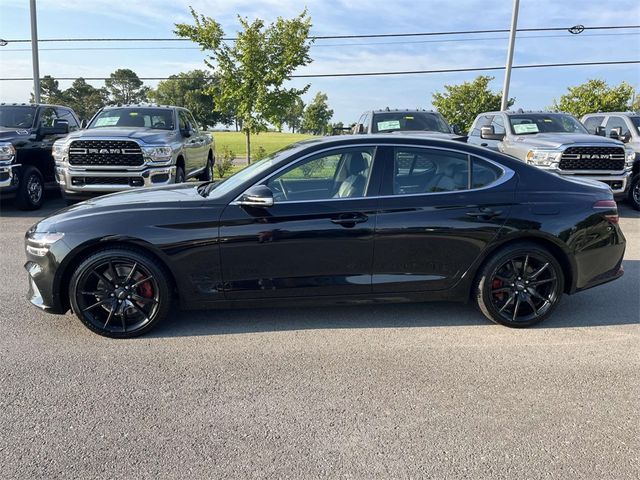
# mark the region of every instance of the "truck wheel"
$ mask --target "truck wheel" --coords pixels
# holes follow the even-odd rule
[[[628,199],[632,207],[637,210],[640,210],[640,173],[635,175],[631,181],[628,193]]]
[[[181,166],[177,166],[176,169],[175,182],[176,184],[185,182],[185,174],[183,169]]]
[[[32,166],[25,166],[20,174],[18,190],[16,200],[17,206],[22,210],[34,210],[40,208],[43,202],[44,194],[44,183],[43,178],[39,170]]]
[[[199,175],[198,180],[203,181],[211,181],[213,178],[213,166],[214,162],[212,154],[211,155],[211,151],[208,156],[207,164],[205,170]]]

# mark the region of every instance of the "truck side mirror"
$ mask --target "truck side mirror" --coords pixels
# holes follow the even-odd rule
[[[38,134],[43,137],[50,135],[64,135],[69,133],[69,125],[68,121],[60,119],[55,119],[53,125],[54,126],[43,126],[41,123]]]
[[[88,123],[87,120],[83,119],[80,124],[80,128],[83,129],[87,128]]]
[[[606,136],[606,131],[604,126],[597,126],[595,129],[595,130],[594,134],[600,136]]]
[[[480,136],[482,139],[495,140],[501,140],[504,138],[504,134],[496,134],[495,131],[494,126],[490,125],[489,126],[485,126],[481,127]]]
[[[359,123],[355,125],[354,130],[354,134],[363,134],[365,133],[364,126],[363,124],[359,124]]]
[[[462,131],[459,125],[457,124],[453,124],[452,126],[452,130],[454,134],[459,135],[463,134],[462,133]]]
[[[190,123],[190,122],[187,121],[185,125],[185,127],[181,132],[184,137],[191,137],[193,133],[193,129]]]
[[[620,127],[615,127],[610,130],[609,137],[612,139],[620,140],[620,139],[622,135],[622,128]]]

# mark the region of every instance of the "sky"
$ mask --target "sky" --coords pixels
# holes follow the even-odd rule
[[[366,1],[338,0],[206,0],[38,0],[38,38],[173,37],[174,23],[191,21],[189,6],[221,23],[227,36],[233,36],[239,27],[237,15],[271,21],[279,16],[289,18],[297,15],[306,6],[313,22],[312,35],[327,35],[418,32],[510,28],[512,0],[372,0]],[[507,51],[507,33],[454,36],[340,40],[317,40],[311,49],[312,63],[297,70],[298,74],[439,69],[504,65]],[[191,42],[40,43],[40,74],[58,77],[105,77],[118,68],[130,68],[143,77],[160,77],[203,67],[205,54]],[[481,72],[420,75],[307,79],[293,79],[290,84],[298,87],[312,84],[304,99],[308,101],[319,91],[326,93],[334,113],[334,121],[355,122],[363,111],[381,108],[431,108],[432,93],[443,90],[444,85],[470,81]],[[630,30],[586,31],[578,36],[565,32],[518,32],[513,64],[633,60],[640,60],[640,29]],[[542,109],[551,105],[570,86],[579,84],[591,78],[602,78],[612,86],[626,80],[640,91],[640,64],[630,65],[513,70],[509,96],[517,98],[513,108]],[[640,0],[521,0],[518,28],[618,25],[640,25]],[[0,0],[0,39],[30,39],[29,0]],[[30,43],[10,43],[0,49],[0,77],[32,77]],[[30,81],[0,81],[0,102],[27,102],[33,85]],[[496,92],[502,89],[503,71],[484,73],[494,76],[491,86]],[[65,89],[71,82],[60,81]],[[158,82],[146,82],[152,87]]]

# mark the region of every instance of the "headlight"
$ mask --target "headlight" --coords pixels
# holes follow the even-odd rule
[[[69,144],[65,140],[61,139],[54,142],[52,149],[52,154],[55,160],[59,162],[64,160],[64,157],[68,154],[69,150]]]
[[[165,162],[171,160],[173,150],[171,146],[155,146],[151,147],[142,147],[142,150],[145,157],[147,159],[154,162]]]
[[[627,146],[625,146],[625,167],[627,170],[631,170],[637,154],[636,153],[631,147]]]
[[[548,167],[555,166],[559,163],[562,153],[562,152],[555,150],[540,150],[529,150],[527,154],[527,163],[537,166],[544,167]]]
[[[2,142],[0,145],[0,162],[8,162],[13,161],[16,151],[14,146],[10,143],[6,142]]]
[[[27,237],[26,251],[31,254],[37,256],[45,256],[49,250],[50,246],[64,237],[64,233],[42,232],[32,232]]]

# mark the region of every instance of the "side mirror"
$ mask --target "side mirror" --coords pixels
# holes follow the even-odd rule
[[[504,134],[496,134],[493,126],[485,126],[481,127],[480,137],[483,139],[494,140],[501,140],[504,138]]]
[[[628,143],[630,140],[631,142],[632,137],[630,132],[627,132],[621,136],[620,139],[623,143]]]
[[[620,138],[622,135],[622,128],[620,127],[615,127],[610,130],[609,137],[612,139],[620,140]]]
[[[53,125],[54,126],[45,126],[41,125],[39,129],[39,133],[42,137],[50,135],[65,135],[69,133],[69,125],[68,121],[59,119],[55,119]]]
[[[356,124],[354,128],[354,134],[364,134],[365,132],[364,125],[362,124]]]
[[[266,208],[274,206],[274,200],[273,193],[270,188],[265,185],[255,185],[245,192],[241,197],[239,201],[240,205],[249,207]]]
[[[457,135],[461,135],[462,133],[462,131],[459,125],[457,124],[453,124],[452,127],[452,132]]]
[[[597,126],[595,129],[595,130],[594,134],[600,136],[606,136],[606,131],[604,126]]]
[[[190,123],[191,122],[186,122],[186,128],[181,131],[182,135],[187,138],[192,136],[193,132],[193,129]]]
[[[80,128],[83,129],[87,128],[88,123],[87,120],[83,119],[80,124]]]

